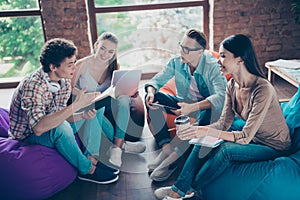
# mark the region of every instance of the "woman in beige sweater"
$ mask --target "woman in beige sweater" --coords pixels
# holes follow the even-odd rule
[[[211,136],[223,139],[225,142],[218,147],[213,149],[206,155],[201,157],[200,145],[196,145],[186,162],[182,171],[174,185],[169,187],[160,188],[154,192],[158,198],[166,200],[182,199],[193,195],[192,190],[201,190],[202,187],[216,178],[233,162],[253,162],[272,159],[285,154],[291,144],[291,140],[288,128],[280,107],[276,93],[273,87],[266,79],[262,69],[258,64],[252,43],[248,37],[244,35],[239,34],[228,37],[221,43],[219,51],[220,55],[219,63],[221,72],[225,75],[230,73],[233,77],[228,83],[226,91],[226,97],[224,107],[220,118],[217,122],[207,126],[193,126],[186,130],[177,133],[180,139],[185,140],[207,136]],[[227,131],[230,127],[234,119],[235,114],[245,121],[245,125],[241,131]]]

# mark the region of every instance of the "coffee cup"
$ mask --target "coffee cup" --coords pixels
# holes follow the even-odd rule
[[[190,121],[190,120],[189,116],[181,115],[177,117],[174,121],[174,124],[175,122],[177,132],[180,131],[184,130],[190,127],[191,126]]]

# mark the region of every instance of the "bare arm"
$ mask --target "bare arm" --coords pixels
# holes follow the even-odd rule
[[[212,105],[209,100],[205,99],[204,100],[197,102],[189,104],[187,103],[178,103],[178,104],[181,108],[177,110],[178,114],[188,115],[189,114],[195,111],[201,110],[210,109]]]

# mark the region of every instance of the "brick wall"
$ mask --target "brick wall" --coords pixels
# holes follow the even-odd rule
[[[226,37],[233,34],[240,33],[246,34],[250,36],[254,44],[257,54],[259,62],[262,66],[267,61],[282,58],[287,59],[296,58],[300,58],[300,25],[295,24],[292,14],[290,10],[291,4],[291,0],[237,0],[214,0],[214,39],[214,50],[218,51],[220,42]],[[41,0],[42,13],[45,24],[46,39],[50,39],[56,37],[63,37],[74,41],[79,50],[79,58],[90,54],[90,42],[88,34],[88,18],[86,8],[85,0]]]
[[[220,42],[226,37],[233,34],[240,33],[245,34],[250,36],[255,48],[260,65],[264,65],[265,62],[271,60],[275,60],[279,58],[289,59],[296,58],[300,59],[300,25],[295,24],[293,16],[291,12],[291,0],[247,0],[249,1],[241,0],[214,0],[214,49],[218,51]]]
[[[80,58],[90,54],[91,50],[90,45],[88,34],[88,20],[85,1],[83,0],[40,0],[41,5],[42,15],[44,23],[46,39],[48,40],[52,38],[58,37],[62,37],[73,41],[78,48],[78,57]]]

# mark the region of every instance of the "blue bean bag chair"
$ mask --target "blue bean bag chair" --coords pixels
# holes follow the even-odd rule
[[[13,140],[7,138],[7,133],[9,125],[9,119],[7,110],[0,108],[0,199],[8,199],[12,200],[17,199],[27,200],[42,199],[48,198],[57,192],[65,188],[75,180],[77,173],[76,169],[74,168],[54,149],[39,145],[29,145],[21,141]]]
[[[281,200],[285,199],[292,200],[300,200],[300,101],[300,85],[298,91],[290,101],[282,106],[283,112],[289,128],[292,139],[292,147],[289,155],[280,157],[273,160],[267,160],[262,162],[244,163],[235,163],[229,168],[218,178],[211,183],[202,188],[201,192],[205,200]]]

